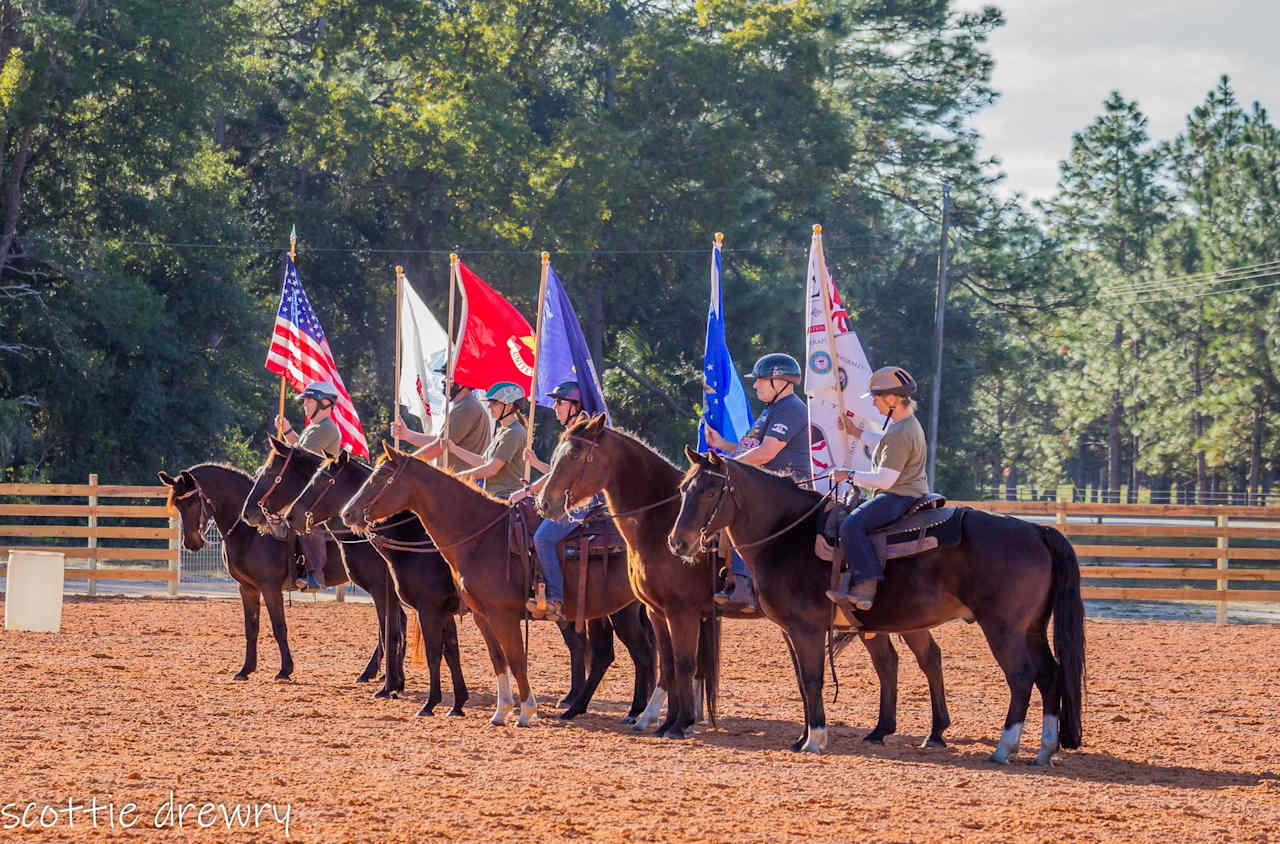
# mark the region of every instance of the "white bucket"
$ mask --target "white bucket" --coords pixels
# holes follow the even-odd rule
[[[59,633],[63,595],[65,555],[59,552],[29,551],[11,549],[8,562],[5,604],[5,630]]]

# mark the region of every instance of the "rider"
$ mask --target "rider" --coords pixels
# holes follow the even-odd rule
[[[469,451],[483,453],[489,443],[491,427],[489,416],[472,386],[455,380],[449,384],[449,440]],[[398,413],[391,429],[393,437],[421,447],[414,453],[423,459],[430,460],[439,456],[443,449],[438,443],[438,438],[409,429]],[[445,464],[453,472],[465,470],[468,466],[455,456],[450,454]],[[442,377],[442,390],[446,380],[444,367],[434,370]]]
[[[532,615],[560,622],[565,620],[562,613],[564,594],[564,586],[557,546],[579,526],[586,514],[598,504],[598,494],[588,504],[569,512],[558,519],[546,519],[541,522],[534,535],[534,544],[546,583],[546,609],[544,615],[538,616],[537,599],[528,599],[527,608]],[[559,422],[567,428],[582,412],[582,396],[579,384],[571,380],[558,385],[548,394],[553,401],[553,409]],[[550,465],[540,460],[531,448],[526,448],[524,453],[528,464],[543,474],[538,480],[511,496],[510,501],[514,503],[540,491],[549,477]]]
[[[791,355],[775,352],[763,356],[756,362],[751,374],[758,399],[765,404],[765,408],[745,436],[737,443],[730,441],[705,424],[705,435],[708,445],[726,452],[732,452],[735,459],[748,464],[785,472],[798,482],[809,480],[811,475],[808,413],[805,404],[795,393],[803,378],[799,364]],[[756,609],[750,576],[740,556],[735,551],[732,562],[733,588],[715,595],[715,601],[727,609],[752,611]]]
[[[494,433],[482,453],[475,453],[450,440],[446,445],[448,453],[474,468],[458,472],[458,478],[484,479],[486,491],[498,498],[506,499],[522,487],[525,462],[524,451],[527,432],[521,416],[520,405],[525,400],[525,391],[519,386],[510,382],[498,382],[490,387],[485,394],[490,417],[494,420]],[[438,446],[438,438],[432,444]]]
[[[335,458],[341,449],[341,432],[331,417],[332,409],[339,395],[333,384],[327,381],[317,381],[308,385],[299,396],[308,423],[300,435],[295,433],[290,422],[282,415],[277,416],[276,422],[286,443],[329,458]],[[323,526],[317,526],[300,538],[308,573],[306,579],[295,579],[295,587],[300,590],[309,591],[323,589],[323,573],[326,556],[326,538]]]
[[[927,448],[924,432],[915,415],[916,403],[911,397],[918,385],[906,369],[889,365],[874,371],[864,398],[870,396],[878,412],[888,417],[886,429],[873,454],[871,471],[838,470],[832,474],[838,480],[847,480],[880,492],[861,504],[840,524],[840,540],[848,561],[848,568],[838,589],[827,591],[828,597],[835,602],[852,604],[858,610],[870,610],[884,569],[868,536],[869,532],[887,525],[903,516],[913,502],[929,492],[926,470]],[[860,437],[862,430],[855,427],[850,433]]]

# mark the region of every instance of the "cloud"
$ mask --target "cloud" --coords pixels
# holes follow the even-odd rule
[[[1008,24],[993,35],[988,45],[997,62],[992,84],[1002,95],[999,103],[976,116],[973,123],[983,136],[982,153],[997,156],[1008,177],[1005,188],[1035,197],[1051,196],[1056,186],[1058,162],[1068,154],[1072,133],[1085,127],[1101,110],[1101,104],[1112,89],[1137,102],[1150,119],[1149,131],[1154,141],[1169,139],[1183,129],[1187,113],[1201,102],[1223,73],[1229,75],[1242,103],[1265,99],[1280,86],[1280,54],[1274,48],[1275,33],[1280,30],[1280,4],[1270,0],[1131,0],[1010,0],[1002,6]],[[959,8],[977,8],[984,4],[977,0],[959,0]]]

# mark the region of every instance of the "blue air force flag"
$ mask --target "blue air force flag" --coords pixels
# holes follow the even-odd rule
[[[553,403],[548,394],[559,384],[566,381],[576,381],[582,394],[582,410],[590,414],[609,413],[583,331],[561,282],[552,268],[548,265],[547,280],[540,331],[537,341],[537,383],[535,387],[538,404],[549,407]]]
[[[721,290],[721,245],[718,237],[712,253],[710,284],[710,298],[704,352],[704,408],[702,416],[704,421],[728,440],[738,442],[751,427],[753,420],[749,402],[726,343]],[[703,425],[699,425],[697,449],[705,453],[707,446]]]

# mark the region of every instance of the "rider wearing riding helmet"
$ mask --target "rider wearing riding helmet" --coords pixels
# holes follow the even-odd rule
[[[532,615],[560,622],[565,621],[562,612],[564,596],[564,582],[557,549],[559,544],[577,528],[587,513],[599,504],[600,497],[597,493],[587,504],[568,512],[559,519],[546,519],[541,522],[534,535],[534,545],[546,583],[546,614],[538,615],[537,600],[530,598],[526,607]],[[582,396],[579,384],[575,381],[565,381],[558,385],[549,393],[557,419],[566,428],[582,414]],[[531,448],[526,448],[524,454],[528,464],[543,474],[537,481],[513,495],[509,500],[514,503],[540,491],[549,477],[550,465],[540,460]]]
[[[277,417],[277,425],[286,443],[333,459],[341,449],[341,433],[331,417],[332,409],[339,395],[335,387],[329,381],[317,381],[308,385],[299,396],[308,423],[300,435],[294,432],[291,424],[282,414]],[[294,581],[297,589],[309,591],[323,588],[323,573],[326,556],[326,538],[323,526],[318,526],[300,538],[308,573],[307,578]]]
[[[847,603],[859,610],[870,609],[885,570],[867,534],[904,516],[912,503],[929,492],[926,473],[927,445],[923,430],[915,415],[916,403],[911,397],[917,386],[911,375],[901,367],[887,366],[872,373],[867,392],[862,397],[871,397],[877,410],[887,417],[887,427],[872,456],[873,469],[869,471],[835,470],[833,477],[880,491],[856,508],[841,524],[839,533],[849,566],[838,589],[827,591],[828,598],[838,603]],[[859,437],[862,430],[854,428],[852,432]]]
[[[489,443],[491,430],[490,418],[472,386],[453,380],[449,385],[449,440],[466,450],[482,454]],[[443,450],[436,437],[409,429],[398,414],[391,428],[392,436],[421,447],[414,454],[426,460],[431,460],[439,456]],[[445,464],[450,470],[456,472],[466,470],[467,464],[451,454]],[[442,377],[442,390],[447,380],[443,366],[435,370]]]
[[[736,460],[768,469],[785,472],[797,481],[808,480],[811,476],[808,412],[804,403],[795,393],[803,378],[799,363],[792,356],[781,353],[771,353],[763,356],[757,361],[749,377],[753,379],[756,394],[766,407],[740,442],[731,442],[704,422],[705,437],[709,446],[732,454]],[[756,608],[750,577],[744,562],[735,551],[732,562],[733,588],[714,596],[717,602],[729,610],[750,611]]]
[[[525,391],[519,386],[510,382],[498,382],[490,387],[485,394],[489,415],[494,421],[494,433],[482,454],[475,453],[452,441],[446,443],[447,452],[474,468],[459,472],[457,477],[484,480],[486,492],[504,500],[522,488],[525,462],[524,449],[527,432],[520,413],[520,404],[525,400]]]

